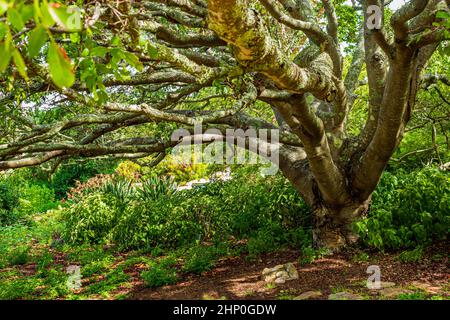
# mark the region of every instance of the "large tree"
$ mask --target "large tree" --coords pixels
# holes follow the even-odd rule
[[[53,169],[66,159],[77,157],[97,157],[144,158],[154,155],[156,162],[163,158],[167,150],[179,144],[162,135],[149,135],[148,124],[176,124],[187,128],[200,121],[206,127],[216,127],[224,133],[227,128],[280,128],[279,168],[311,207],[314,214],[314,238],[316,245],[337,249],[355,240],[349,224],[368,210],[372,194],[384,169],[400,142],[414,107],[421,82],[449,81],[445,76],[428,75],[423,80],[424,71],[431,56],[448,37],[448,0],[411,0],[393,13],[386,6],[388,1],[367,0],[351,2],[322,0],[226,0],[66,1],[58,3],[43,1],[8,1],[0,0],[0,51],[2,135],[0,149],[0,170],[4,170],[50,163]],[[359,136],[350,136],[347,131],[349,115],[357,97],[355,93],[359,85],[368,85],[367,120]],[[272,112],[274,120],[256,116],[255,109]],[[68,6],[72,3],[82,5],[81,11]],[[34,105],[39,105],[40,117],[33,113]]]

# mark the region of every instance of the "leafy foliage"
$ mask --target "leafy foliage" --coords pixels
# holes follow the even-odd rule
[[[82,201],[68,208],[63,214],[63,218],[66,223],[66,232],[65,237],[72,242],[91,242],[95,243],[100,242],[104,242],[110,231],[114,226],[117,218],[117,202],[111,195],[107,195],[100,193],[94,193],[89,195]]]
[[[137,195],[140,199],[145,200],[149,199],[156,200],[163,197],[169,197],[175,194],[177,185],[173,181],[172,179],[165,177],[159,178],[155,177],[151,177],[150,179],[145,180],[142,184],[141,188],[137,189]]]
[[[142,272],[141,276],[145,282],[148,287],[157,287],[176,283],[178,279],[176,270],[169,264],[167,262],[163,263],[151,263],[150,270]]]
[[[84,163],[69,163],[60,167],[58,171],[53,175],[50,186],[55,190],[55,195],[59,198],[64,198],[69,190],[76,185],[77,181],[83,183],[92,177],[99,174],[106,174],[114,172],[114,163],[108,162],[104,162],[92,160]]]
[[[131,194],[126,186],[124,193],[111,187],[83,198],[68,211],[67,233],[71,241],[82,241],[95,238],[94,234],[106,241],[110,240],[124,249],[152,248],[158,246],[174,248],[195,243],[199,240],[227,240],[230,236],[240,238],[250,237],[249,248],[253,254],[269,251],[281,244],[290,244],[294,246],[301,246],[309,241],[310,235],[308,231],[309,211],[297,194],[281,176],[272,177],[273,183],[269,186],[262,183],[263,178],[253,173],[244,172],[237,175],[232,181],[224,182],[219,181],[190,190],[175,192],[173,182],[169,179],[150,179],[139,187],[133,187]],[[128,199],[126,207],[122,206],[123,210],[119,210],[117,206],[123,198]],[[242,184],[245,179],[253,188],[247,188]],[[113,200],[109,209],[105,197]],[[93,236],[87,238],[83,237],[84,232]],[[102,231],[94,232],[98,228],[91,225],[90,221]],[[94,206],[95,210],[87,209]],[[269,244],[273,248],[266,248]]]
[[[200,274],[201,273],[210,270],[214,265],[216,259],[217,259],[219,252],[217,248],[213,246],[195,246],[190,248],[186,254],[186,260],[183,267],[183,271],[190,273]]]
[[[17,215],[15,214],[15,210],[19,204],[19,197],[16,191],[12,185],[5,181],[0,183],[0,225],[5,225],[10,224],[17,221]]]
[[[394,249],[428,244],[434,239],[446,239],[450,226],[450,179],[446,172],[436,168],[425,168],[407,173],[394,174],[386,172],[383,177],[378,188],[374,194],[372,207],[367,218],[357,223],[356,227],[365,244],[380,249],[390,248]]]

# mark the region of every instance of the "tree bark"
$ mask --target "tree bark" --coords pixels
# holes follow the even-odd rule
[[[369,206],[369,201],[362,203],[354,203],[344,207],[338,208],[332,208],[322,203],[317,203],[313,208],[313,245],[317,248],[327,248],[333,251],[337,251],[345,246],[353,244],[358,240],[358,236],[352,229],[353,222],[365,215]]]
[[[294,148],[282,149],[280,153],[280,169],[299,193],[311,209],[312,217],[313,245],[317,248],[327,248],[333,251],[338,251],[344,247],[353,244],[358,240],[358,236],[352,230],[353,223],[364,216],[368,210],[371,199],[370,197],[364,201],[360,201],[350,197],[344,204],[337,201],[328,201],[324,198],[315,175],[312,174],[306,153],[301,147]]]

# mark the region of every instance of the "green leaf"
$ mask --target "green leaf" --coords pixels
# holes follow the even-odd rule
[[[9,9],[8,10],[8,20],[16,31],[21,31],[24,27],[24,23],[22,17],[17,9],[11,8]]]
[[[0,57],[2,57],[0,60],[0,73],[4,72],[9,64],[11,57],[11,51],[9,45],[8,45],[4,43],[0,43]]]
[[[80,43],[80,34],[78,33],[70,33],[70,35],[69,36],[72,43],[78,43],[76,44]]]
[[[49,48],[47,60],[49,67],[51,76],[53,81],[55,85],[61,88],[66,87],[71,87],[75,81],[75,77],[72,64],[66,53],[64,49],[59,47],[56,43],[52,42]]]
[[[34,9],[33,5],[25,5],[20,9],[20,13],[23,21],[25,24],[34,16]]]
[[[108,48],[100,46],[93,48],[91,52],[91,56],[95,56],[105,58],[106,55],[108,51]]]
[[[148,53],[151,59],[157,59],[158,55],[158,51],[157,48],[151,45],[149,45],[148,48]]]
[[[80,12],[77,8],[64,6],[58,3],[50,2],[47,8],[49,13],[53,19],[59,26],[68,31],[81,31],[81,27]]]
[[[8,26],[4,23],[0,22],[0,41],[4,39],[8,31]]]
[[[24,61],[19,51],[16,48],[13,53],[13,60],[19,73],[24,79],[28,81],[28,78],[26,70],[26,66]]]
[[[84,48],[81,54],[82,57],[87,57],[89,54],[89,49],[88,48]]]
[[[116,35],[115,34],[111,41],[111,46],[112,46],[116,47],[121,45],[121,41],[119,37]]]
[[[52,16],[49,11],[49,5],[47,0],[44,0],[42,4],[40,9],[41,13],[42,23],[48,28],[54,26],[55,22],[56,23],[52,17]]]
[[[45,28],[42,26],[38,26],[30,33],[29,44],[28,49],[30,57],[34,57],[39,54],[40,51],[43,46],[47,40],[48,39],[48,35]]]
[[[130,65],[138,70],[138,71],[142,71],[143,67],[143,65],[140,61],[138,57],[134,54],[129,52],[124,51],[125,59]]]
[[[9,5],[7,1],[1,0],[0,1],[0,16],[4,14],[8,9]]]
[[[445,11],[438,11],[436,14],[436,18],[441,19],[446,19],[450,18],[450,14]]]

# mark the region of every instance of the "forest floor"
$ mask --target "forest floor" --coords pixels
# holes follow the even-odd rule
[[[305,261],[300,250],[283,249],[253,257],[235,252],[216,261],[213,268],[200,274],[187,273],[183,269],[183,261],[189,253],[182,251],[173,253],[174,267],[178,277],[176,284],[154,288],[150,288],[142,275],[164,260],[169,261],[171,257],[139,251],[120,252],[110,246],[54,244],[48,243],[54,226],[50,225],[42,229],[19,227],[4,229],[0,234],[0,300],[21,299],[173,299],[224,299],[228,300],[247,299],[296,299],[300,296],[316,299],[417,299],[450,300],[450,273],[449,262],[450,242],[441,242],[420,251],[405,251],[401,253],[383,253],[349,249],[343,253],[328,255]],[[262,277],[263,269],[292,262],[298,273],[299,278],[280,285],[263,282]],[[367,289],[368,266],[379,266],[383,290]],[[68,286],[68,268],[76,266],[80,271],[80,286],[75,290]],[[157,277],[166,276],[157,273]]]
[[[224,299],[228,300],[251,299],[297,299],[303,293],[312,294],[314,299],[329,299],[330,295],[336,299],[450,299],[450,271],[448,261],[448,244],[443,243],[428,250],[420,261],[414,262],[400,262],[397,254],[388,254],[376,253],[369,256],[348,252],[324,257],[307,264],[298,265],[299,252],[289,250],[262,255],[254,262],[241,257],[230,258],[220,261],[214,269],[197,276],[188,276],[177,284],[154,289],[147,288],[137,285],[128,295],[127,299]],[[299,274],[299,279],[289,281],[281,285],[273,285],[265,283],[261,278],[263,268],[293,262]],[[369,276],[366,269],[371,265],[376,265],[380,267],[381,275],[381,281],[393,287],[378,290],[367,288],[367,280]],[[345,294],[331,295],[345,291]]]

